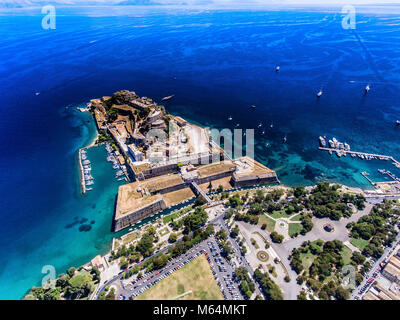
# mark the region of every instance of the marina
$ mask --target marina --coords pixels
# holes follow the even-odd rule
[[[81,182],[80,180],[81,186],[81,191],[83,195],[87,192],[85,191],[90,191],[93,189],[86,186],[90,186],[94,184],[94,179],[92,175],[91,174],[91,163],[89,159],[87,157],[87,153],[86,148],[80,148],[78,152],[79,162],[80,172]]]
[[[360,152],[351,150],[350,144],[340,142],[335,138],[331,138],[333,139],[328,141],[329,145],[327,145],[326,141],[326,137],[319,136],[319,143],[320,145],[318,149],[323,151],[327,151],[331,154],[335,153],[339,158],[348,154],[353,158],[357,157],[363,160],[376,160],[391,161],[396,168],[400,168],[400,162],[395,159],[391,156],[364,152]]]
[[[114,171],[115,170],[119,170],[116,172],[115,178],[119,181],[129,181],[129,178],[126,166],[121,162],[125,162],[124,158],[117,152],[119,151],[115,151],[110,143],[106,143],[106,149],[108,156],[107,155],[107,160],[108,162],[112,162]]]

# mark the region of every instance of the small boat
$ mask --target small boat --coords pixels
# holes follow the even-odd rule
[[[396,120],[396,125],[399,126],[400,126],[400,120]]]
[[[262,123],[261,122],[258,126],[258,128],[261,128],[262,127]]]
[[[169,95],[171,96],[167,96],[161,99],[163,100],[160,101],[167,101],[173,98],[175,95]]]
[[[283,139],[283,143],[286,143],[287,141],[287,139],[286,134]]]
[[[265,133],[265,131],[262,131],[262,135],[266,134]]]
[[[325,139],[321,136],[319,136],[319,143],[321,147],[326,147],[326,143]]]
[[[35,95],[38,96],[40,95],[40,92],[36,92]]]
[[[365,88],[365,93],[368,93],[370,89],[370,87],[368,84]]]
[[[255,105],[251,105],[251,108],[254,109],[257,107]]]
[[[270,127],[272,130],[273,126],[273,123],[271,123]]]
[[[236,123],[236,127],[239,127],[240,126],[239,122],[237,125]]]
[[[321,89],[317,94],[317,96],[318,98],[322,96],[323,93]]]
[[[280,70],[280,66],[277,66],[275,70],[277,72],[281,71]]]
[[[228,119],[230,122],[232,119],[232,117],[230,115]]]

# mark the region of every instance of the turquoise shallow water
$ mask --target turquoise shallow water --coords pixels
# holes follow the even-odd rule
[[[370,187],[359,172],[368,171],[373,179],[384,179],[377,172],[377,168],[387,168],[400,175],[389,163],[338,158],[317,150],[319,134],[349,142],[354,150],[390,154],[400,159],[399,128],[393,124],[400,116],[399,82],[400,76],[400,16],[395,14],[358,14],[356,31],[341,29],[341,13],[296,11],[280,12],[178,11],[129,8],[109,9],[84,8],[85,12],[75,9],[59,9],[57,19],[57,30],[42,30],[40,10],[0,12],[0,94],[2,98],[0,124],[0,299],[19,299],[33,285],[39,284],[42,277],[41,270],[44,265],[54,265],[59,274],[71,265],[78,266],[110,248],[111,222],[118,185],[111,165],[105,161],[105,148],[92,148],[89,153],[96,182],[93,190],[84,196],[80,195],[76,151],[91,142],[95,134],[94,125],[89,115],[76,112],[75,106],[125,88],[160,101],[165,95],[176,94],[166,106],[167,110],[205,126],[220,128],[232,128],[239,122],[241,128],[255,128],[256,158],[277,171],[281,181],[287,185],[310,184],[326,179],[354,186]],[[372,87],[367,97],[362,91],[368,82]],[[322,87],[325,93],[318,101],[314,95]],[[89,231],[78,231],[82,224],[92,226]],[[280,73],[274,73],[277,64],[281,66]],[[288,142],[283,145],[282,140],[286,134]],[[251,112],[249,105],[258,106]]]

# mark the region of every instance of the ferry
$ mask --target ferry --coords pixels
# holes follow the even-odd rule
[[[321,91],[320,90],[317,94],[317,96],[318,98],[322,96],[323,92]]]
[[[171,95],[169,96],[163,97],[161,101],[167,101],[173,98],[175,95]]]

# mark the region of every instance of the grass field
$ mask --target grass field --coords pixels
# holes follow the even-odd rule
[[[301,224],[299,223],[289,223],[289,236],[291,236],[297,233],[300,234],[300,232],[303,228]]]
[[[269,232],[273,232],[275,228],[276,221],[272,219],[266,215],[265,216],[264,214],[259,216],[259,223],[258,223],[260,226],[264,224],[266,224],[266,230]]]
[[[305,270],[308,270],[312,263],[316,257],[317,256],[311,253],[312,252],[308,252],[306,253],[301,253],[300,255],[300,259]]]
[[[144,292],[135,298],[135,300],[167,300],[172,299],[182,294],[191,290],[192,292],[179,298],[179,300],[223,300],[223,296],[214,278],[205,256],[202,254],[181,268],[159,282],[154,286]]]
[[[358,239],[354,238],[351,238],[350,241],[351,245],[352,244],[361,250],[361,251],[368,245],[369,241],[359,238]]]
[[[352,250],[346,246],[344,246],[342,250],[341,255],[343,257],[344,263],[345,265],[350,264],[351,260],[352,252]]]
[[[187,206],[189,207],[180,210],[176,212],[163,217],[163,223],[166,224],[167,224],[173,220],[174,220],[180,217],[185,214],[191,210],[192,210],[192,206]]]
[[[296,214],[291,217],[290,220],[293,221],[300,221],[302,216],[302,213],[298,214]]]
[[[281,211],[274,211],[270,214],[267,214],[270,216],[275,219],[284,218],[288,218],[292,217],[295,213],[294,213],[290,215],[289,215],[283,210],[279,210]]]

